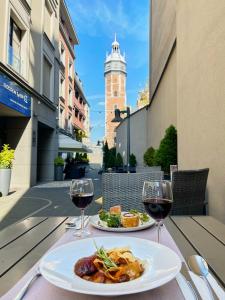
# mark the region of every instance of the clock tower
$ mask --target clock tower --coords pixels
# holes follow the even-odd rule
[[[112,49],[110,54],[106,54],[106,58],[104,66],[105,66],[104,70],[105,84],[105,141],[107,140],[109,148],[114,147],[116,142],[115,137],[115,128],[120,124],[111,122],[114,117],[114,112],[116,108],[121,110],[125,108],[126,104],[126,78],[127,74],[126,72],[126,68],[125,53],[123,56],[120,52],[120,47],[115,34],[115,39],[112,45]]]

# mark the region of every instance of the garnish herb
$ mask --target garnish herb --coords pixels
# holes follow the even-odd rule
[[[113,268],[118,266],[108,257],[108,256],[106,252],[103,247],[98,248],[98,247],[95,241],[94,240],[94,244],[95,246],[97,251],[96,252],[97,255],[103,262],[105,269],[108,269]]]

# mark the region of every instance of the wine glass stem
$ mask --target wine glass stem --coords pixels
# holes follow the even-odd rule
[[[160,243],[161,227],[161,223],[162,224],[160,220],[157,224],[157,242]]]
[[[83,233],[84,229],[84,209],[81,209],[81,235]]]

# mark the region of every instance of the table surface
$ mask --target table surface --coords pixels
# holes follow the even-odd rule
[[[0,297],[6,292],[24,275],[65,232],[65,227],[66,217],[31,217],[10,226],[0,232]],[[204,257],[207,261],[211,271],[223,287],[225,287],[225,225],[219,222],[215,219],[209,216],[173,216],[164,220],[168,230],[176,242],[185,259],[196,253]]]

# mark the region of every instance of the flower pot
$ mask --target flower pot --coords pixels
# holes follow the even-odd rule
[[[7,196],[9,192],[11,176],[11,169],[9,168],[5,168],[7,169],[0,169],[0,196]]]
[[[54,168],[55,172],[55,180],[58,181],[63,181],[63,166],[59,165],[57,165],[59,166],[55,165],[55,170]]]
[[[136,173],[136,166],[130,166],[129,169],[130,173]]]

